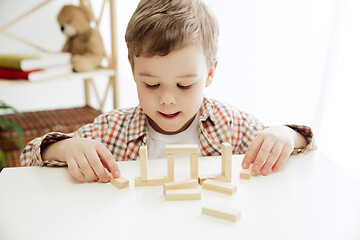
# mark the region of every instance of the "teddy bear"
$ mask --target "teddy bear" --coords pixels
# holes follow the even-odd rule
[[[71,53],[71,61],[74,71],[77,72],[91,71],[101,66],[101,63],[105,55],[105,50],[102,38],[100,32],[96,29],[91,27],[91,23],[93,19],[92,13],[87,7],[82,5],[78,6],[70,5],[65,5],[58,14],[57,19],[61,30],[67,38],[61,52],[67,52]]]

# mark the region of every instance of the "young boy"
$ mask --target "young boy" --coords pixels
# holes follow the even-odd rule
[[[67,166],[72,176],[81,182],[87,179],[95,181],[109,182],[109,177],[104,168],[108,169],[114,177],[120,177],[120,172],[116,161],[137,160],[141,145],[148,145],[149,159],[165,158],[165,144],[198,144],[201,156],[221,155],[221,143],[228,142],[233,146],[233,154],[245,154],[241,167],[248,168],[250,163],[254,162],[253,171],[257,174],[267,175],[271,171],[277,171],[293,152],[304,152],[312,149],[312,133],[309,127],[301,126],[285,126],[267,127],[252,117],[232,107],[204,97],[204,89],[211,84],[217,64],[216,54],[217,50],[218,28],[216,19],[207,7],[199,0],[141,0],[128,25],[125,38],[128,46],[128,55],[137,89],[140,105],[134,108],[115,110],[97,117],[93,123],[84,126],[73,134],[51,133],[31,141],[26,147],[21,157],[22,166],[37,165],[54,165]]]

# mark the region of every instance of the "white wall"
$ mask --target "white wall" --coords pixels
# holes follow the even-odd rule
[[[217,16],[220,26],[219,52],[218,53],[219,63],[213,84],[207,90],[208,96],[236,105],[241,109],[251,113],[269,125],[287,123],[305,124],[314,127],[319,148],[351,172],[360,175],[360,161],[356,151],[360,131],[357,126],[360,114],[356,103],[360,102],[358,91],[360,75],[358,69],[360,65],[360,36],[358,27],[360,4],[357,0],[264,0],[255,1],[236,0],[205,0]],[[0,88],[0,98],[22,111],[77,106],[84,104],[82,82],[63,81],[40,84],[30,84]],[[30,17],[25,21],[12,27],[11,32],[19,32],[53,50],[60,49],[64,41],[54,18],[64,1],[52,1],[49,6],[45,7],[38,18]],[[121,107],[135,106],[138,101],[135,87],[127,59],[127,51],[124,39],[126,25],[137,4],[135,1],[117,1],[120,83],[119,91]],[[6,0],[0,2],[0,26],[14,16],[37,4],[39,0],[34,1],[18,0],[14,1]],[[0,34],[0,51],[20,50],[27,49]],[[108,27],[106,22],[102,27],[105,44],[109,46],[110,40],[105,36],[105,31]],[[107,104],[106,110],[111,110],[111,105]],[[102,86],[101,79],[97,83]]]

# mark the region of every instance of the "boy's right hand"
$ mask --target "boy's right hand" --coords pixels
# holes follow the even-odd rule
[[[120,177],[120,172],[116,161],[109,150],[101,143],[95,140],[76,137],[63,140],[52,144],[43,149],[42,154],[42,158],[48,160],[55,160],[65,162],[67,163],[69,171],[74,178],[81,182],[85,182],[85,177],[90,180],[95,181],[101,180],[103,182],[109,182],[110,179],[108,174],[105,170],[105,168],[110,172],[111,172],[114,178]]]

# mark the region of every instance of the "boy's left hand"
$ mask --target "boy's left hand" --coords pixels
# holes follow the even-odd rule
[[[252,141],[248,149],[245,154],[242,164],[242,168],[248,168],[252,162],[253,163],[252,172],[256,175],[260,174],[267,175],[270,171],[270,169],[275,172],[280,168],[289,157],[294,149],[294,146],[299,146],[304,144],[305,138],[301,135],[290,128],[285,126],[275,126],[265,129],[259,133],[257,137]]]

